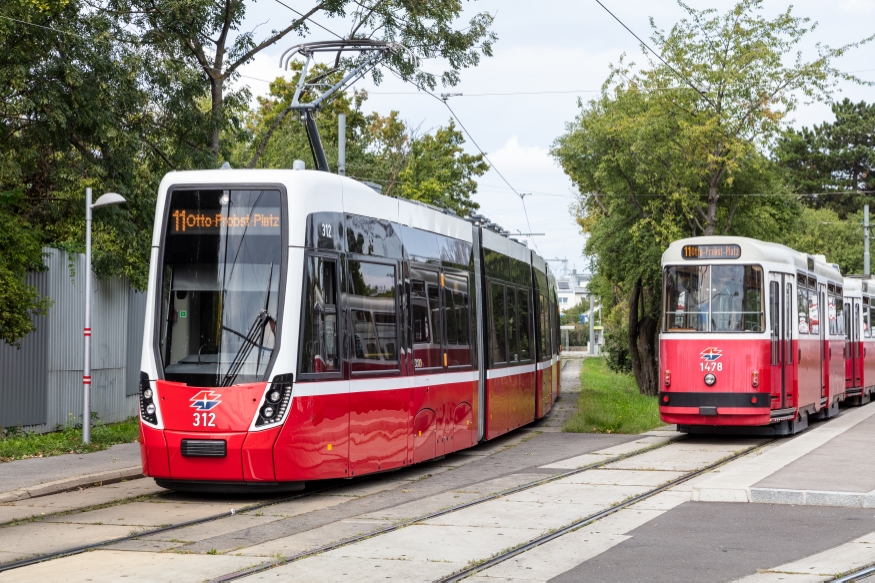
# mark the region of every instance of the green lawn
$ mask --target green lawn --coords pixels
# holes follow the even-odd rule
[[[0,431],[0,462],[36,457],[45,457],[71,453],[86,453],[106,449],[111,445],[134,442],[138,440],[138,420],[136,416],[122,422],[107,424],[97,421],[92,425],[91,438],[92,443],[88,445],[82,444],[82,429],[70,426],[55,432],[40,434],[30,433],[18,434],[13,430]]]
[[[660,421],[657,398],[641,395],[632,374],[618,374],[608,370],[604,358],[588,358],[583,360],[581,379],[581,389],[578,405],[578,411],[569,419],[564,428],[565,432],[638,434],[664,424]]]

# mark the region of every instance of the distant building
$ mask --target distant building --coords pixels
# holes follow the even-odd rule
[[[571,273],[557,278],[558,298],[560,311],[563,312],[578,305],[587,297],[589,281],[592,277],[590,273],[579,273],[574,268]]]

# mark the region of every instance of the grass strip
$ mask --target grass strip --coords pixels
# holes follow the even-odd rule
[[[136,442],[139,434],[137,417],[133,417],[121,422],[104,424],[98,420],[91,428],[91,444],[82,444],[82,426],[69,425],[52,432],[39,434],[33,433],[18,433],[11,429],[0,430],[0,462],[5,462],[22,459],[46,457],[74,453],[88,453],[103,450],[115,444]]]
[[[604,358],[584,358],[581,373],[581,388],[577,411],[566,423],[563,431],[579,433],[636,434],[664,425],[660,420],[657,398],[641,395],[632,374],[618,374],[608,369]]]

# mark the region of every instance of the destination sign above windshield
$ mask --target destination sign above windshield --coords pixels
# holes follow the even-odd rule
[[[171,234],[215,234],[229,232],[245,232],[249,234],[262,234],[278,232],[280,227],[280,213],[278,208],[262,208],[246,212],[237,211],[227,212],[214,212],[199,210],[178,209],[173,211],[171,215],[169,229]]]
[[[707,245],[684,245],[682,248],[682,258],[687,260],[704,259],[738,259],[741,255],[741,250],[739,245],[731,244],[726,245],[711,244]]]

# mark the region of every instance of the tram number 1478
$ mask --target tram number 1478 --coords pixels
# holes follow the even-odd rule
[[[700,370],[703,371],[713,372],[716,371],[722,371],[722,363],[718,362],[717,363],[713,362],[700,362]]]
[[[209,427],[215,427],[215,413],[205,413],[194,413],[193,426],[196,427],[200,426]]]

